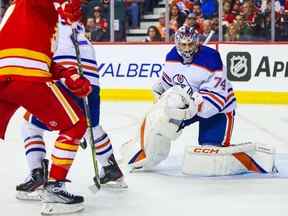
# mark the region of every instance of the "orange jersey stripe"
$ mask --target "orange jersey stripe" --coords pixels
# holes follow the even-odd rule
[[[31,115],[31,113],[27,111],[26,111],[23,117],[27,122],[29,122]]]
[[[135,160],[135,162],[141,161],[142,160],[146,158],[146,155],[143,149],[142,149],[139,154]]]
[[[36,144],[45,146],[45,143],[42,141],[34,141],[30,142],[24,146],[26,148],[32,145],[36,145]]]
[[[95,147],[97,148],[95,149],[100,149],[106,146],[110,143],[110,139],[107,139],[109,140],[105,142],[105,143]]]
[[[218,96],[216,96],[212,93],[205,92],[201,92],[201,94],[204,94],[205,96],[205,94],[211,97],[215,100],[223,107],[224,106],[224,102],[220,99],[219,100]]]
[[[232,133],[234,120],[233,119],[233,114],[234,113],[230,112],[226,114],[227,119],[227,123],[226,136],[224,142],[224,146],[229,146],[230,144]]]
[[[255,172],[261,172],[258,167],[255,163],[247,154],[243,152],[238,152],[240,153],[233,153],[233,156],[247,168],[247,170]]]
[[[137,159],[137,161],[146,158],[146,155],[144,149],[144,137],[146,122],[146,118],[145,118],[141,126],[140,131],[140,143],[142,151],[141,152],[138,156]]]

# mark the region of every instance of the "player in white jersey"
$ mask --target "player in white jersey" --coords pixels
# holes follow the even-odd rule
[[[83,25],[79,23],[77,25],[79,47],[80,49],[81,61],[84,72],[84,76],[91,82],[92,87],[92,91],[88,98],[91,114],[91,121],[95,140],[96,156],[102,167],[100,175],[100,184],[106,184],[112,182],[119,183],[119,186],[124,187],[128,187],[123,181],[123,175],[114,157],[112,145],[108,136],[99,123],[100,105],[100,98],[99,73],[97,69],[97,64],[95,58],[94,48],[84,34],[85,33]],[[43,168],[41,163],[46,155],[46,150],[43,135],[47,127],[34,116],[26,113],[24,117],[25,119],[22,127],[22,131],[25,148],[25,152],[30,172],[29,178],[22,184],[21,184],[16,187],[17,193],[17,198],[22,199],[39,199],[38,193],[34,193],[37,188],[41,187],[43,183]],[[53,60],[65,67],[76,66],[77,64],[75,49],[71,39],[72,31],[72,27],[67,21],[64,12],[65,4],[58,8],[59,14],[62,16],[59,16],[57,49],[54,55]],[[60,163],[65,163],[65,161],[69,161],[69,158],[61,158],[61,152],[65,146],[56,146],[56,150],[52,152],[52,158]],[[83,108],[82,100],[71,93],[62,83],[58,83],[58,86],[71,95],[78,104]],[[74,154],[71,150],[71,157]]]
[[[170,149],[171,141],[176,139],[184,128],[196,122],[200,123],[199,124],[198,144],[203,147],[188,146],[185,151],[183,170],[185,174],[214,175],[233,174],[247,171],[266,172],[265,169],[255,162],[252,157],[245,153],[251,150],[254,154],[256,147],[254,144],[245,144],[240,150],[231,145],[231,139],[234,122],[234,118],[236,105],[236,100],[231,83],[227,79],[225,70],[219,52],[206,46],[200,44],[198,33],[192,28],[183,25],[176,33],[175,38],[176,47],[175,45],[166,56],[164,71],[159,81],[153,87],[153,92],[157,101],[153,106],[146,116],[140,128],[137,141],[125,143],[122,148],[123,157],[133,169],[151,169],[162,161],[168,156]],[[224,161],[221,157],[222,162],[216,163],[214,155],[227,154]],[[241,155],[233,155],[228,152],[237,153],[241,151]],[[267,169],[271,169],[270,164]]]

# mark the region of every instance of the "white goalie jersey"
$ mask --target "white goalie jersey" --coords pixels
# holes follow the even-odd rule
[[[226,76],[226,72],[221,60],[220,54],[214,49],[204,46],[200,46],[198,51],[193,58],[192,63],[185,64],[183,58],[180,56],[175,47],[167,54],[163,73],[158,84],[165,91],[171,87],[177,85],[181,86],[182,88],[187,87],[191,89],[191,92],[197,93],[203,99],[198,111],[198,116],[204,118],[208,118],[218,113],[227,113],[233,111],[236,107],[236,99],[231,85]],[[156,85],[156,89],[160,87]]]

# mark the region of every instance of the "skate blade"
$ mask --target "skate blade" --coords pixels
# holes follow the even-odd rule
[[[108,189],[117,189],[126,190],[128,189],[128,185],[127,184],[124,180],[124,178],[121,178],[115,181],[111,181],[105,184],[101,184],[102,187]]]
[[[43,203],[43,206],[41,212],[42,215],[49,215],[70,214],[82,211],[83,209],[84,211],[84,207],[83,203],[75,204],[71,204],[53,203]]]
[[[99,192],[100,189],[94,184],[94,185],[89,186],[88,188],[92,193],[97,194],[95,193]]]
[[[21,200],[36,201],[41,201],[41,192],[43,191],[39,190],[36,190],[38,191],[31,192],[17,191],[16,198],[16,199]]]

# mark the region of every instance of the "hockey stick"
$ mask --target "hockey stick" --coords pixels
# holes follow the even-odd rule
[[[211,39],[211,38],[215,32],[214,30],[211,30],[203,43],[203,45],[207,45]]]
[[[94,173],[95,175],[93,179],[94,183],[94,185],[90,186],[89,189],[93,192],[97,192],[101,187],[99,173],[98,164],[96,158],[96,151],[94,143],[94,139],[93,128],[91,122],[91,116],[88,98],[87,96],[83,98],[84,112],[86,117],[88,128],[88,134],[87,132],[88,137],[88,141],[90,145],[92,154],[93,165],[94,169]],[[80,54],[79,43],[77,39],[77,35],[78,35],[76,26],[72,26],[72,32],[71,39],[75,49],[77,64],[79,75],[84,76],[83,67],[82,67]]]

